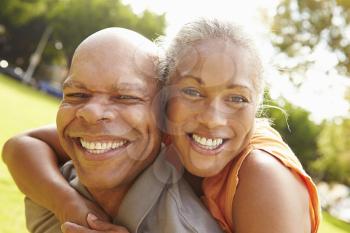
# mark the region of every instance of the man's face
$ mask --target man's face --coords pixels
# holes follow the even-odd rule
[[[158,118],[157,104],[153,104],[153,98],[157,92],[157,86],[155,78],[150,76],[153,64],[148,56],[142,56],[135,61],[135,50],[125,48],[121,51],[114,51],[104,48],[99,50],[90,48],[82,51],[78,51],[73,60],[69,76],[63,86],[64,97],[60,105],[57,115],[57,126],[61,143],[73,161],[80,179],[85,186],[92,189],[110,189],[130,182],[147,166],[153,161],[160,147],[160,133],[156,125]],[[149,69],[146,73],[144,69]]]

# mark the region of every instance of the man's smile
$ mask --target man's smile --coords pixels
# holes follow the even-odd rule
[[[70,137],[76,147],[83,155],[84,160],[100,161],[109,159],[118,156],[125,154],[127,147],[131,146],[135,142],[139,140],[130,140],[125,138],[119,137],[111,137],[110,135],[107,137],[94,137],[88,136],[90,137],[80,136]]]
[[[80,142],[81,146],[85,149],[90,153],[95,154],[100,154],[115,150],[119,149],[119,148],[127,146],[127,145],[129,142],[130,141],[121,139],[117,140],[111,140],[99,141],[95,141],[87,140],[83,138],[80,138]]]

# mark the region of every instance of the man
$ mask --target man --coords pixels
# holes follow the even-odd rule
[[[71,159],[74,166],[69,162],[62,167],[62,173],[72,186],[89,200],[81,205],[82,211],[92,211],[95,202],[104,210],[96,208],[94,213],[100,219],[111,218],[114,223],[125,227],[120,227],[97,220],[95,216],[89,214],[88,223],[77,219],[78,224],[68,223],[63,224],[62,229],[63,233],[77,232],[220,232],[219,227],[179,175],[176,170],[162,155],[155,159],[160,152],[161,136],[157,126],[159,119],[158,105],[155,98],[160,86],[156,73],[157,50],[151,42],[142,36],[129,30],[118,28],[109,28],[98,32],[85,39],[76,49],[68,76],[63,85],[64,96],[57,114],[57,129],[60,146],[55,133],[49,134],[53,129],[34,132],[9,140],[4,147],[3,157],[19,187],[34,200],[50,209],[52,212],[27,199],[26,206],[27,226],[31,232],[39,233],[60,232],[60,221],[72,220],[67,215],[67,209],[75,205],[70,211],[79,211],[80,204],[70,202],[70,195],[75,195],[54,172],[55,166],[51,148],[47,147],[47,142],[63,155],[61,146]],[[28,140],[28,135],[41,139],[38,145]],[[33,158],[39,154],[44,160],[39,162]],[[26,152],[18,157],[21,147]],[[26,165],[17,165],[24,160]],[[59,197],[59,201],[51,196]],[[42,174],[49,174],[45,178]]]

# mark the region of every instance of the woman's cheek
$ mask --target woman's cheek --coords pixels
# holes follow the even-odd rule
[[[254,126],[255,118],[255,112],[253,107],[248,106],[248,107],[244,109],[244,107],[241,111],[237,112],[237,116],[236,118],[239,123],[240,121],[240,125],[242,126],[242,133],[247,133],[251,131]]]
[[[193,116],[199,111],[199,103],[196,103],[193,101],[184,100],[183,98],[174,98],[173,100],[169,102],[167,114],[169,119],[174,122],[181,122],[191,118]]]

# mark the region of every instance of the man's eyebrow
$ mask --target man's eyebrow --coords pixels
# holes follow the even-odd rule
[[[73,88],[86,89],[86,86],[83,84],[79,82],[69,79],[68,79],[63,83],[62,88],[63,90],[67,88]]]
[[[146,94],[147,93],[148,93],[146,86],[141,84],[133,83],[135,84],[129,83],[123,82],[125,83],[120,83],[112,85],[111,90],[115,92],[124,91],[139,91]]]
[[[147,87],[146,86],[141,84],[135,83],[134,84],[125,82],[126,83],[122,83],[114,84],[110,87],[110,91],[112,92],[129,91],[139,91],[142,93],[148,93]],[[88,89],[83,83],[76,81],[68,79],[63,83],[62,87],[63,91],[65,88],[73,88],[84,89]]]

